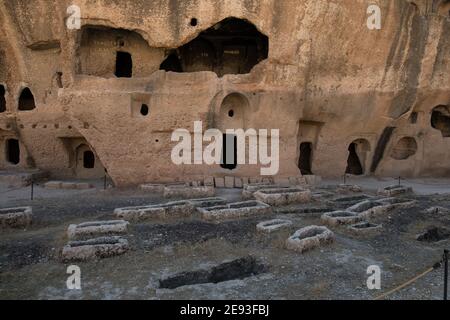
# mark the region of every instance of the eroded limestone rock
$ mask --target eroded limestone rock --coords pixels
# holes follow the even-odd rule
[[[29,226],[32,222],[32,207],[17,207],[15,208],[10,208],[0,209],[0,228],[25,228]]]

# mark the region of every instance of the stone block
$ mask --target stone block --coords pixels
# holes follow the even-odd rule
[[[68,238],[71,240],[77,240],[85,238],[89,238],[103,236],[119,235],[128,233],[129,222],[122,220],[114,220],[110,221],[99,221],[87,222],[79,224],[73,224],[68,227]]]
[[[286,245],[287,249],[296,251],[300,253],[303,253],[314,249],[323,246],[333,243],[335,238],[334,233],[327,228],[323,226],[310,226],[301,229],[296,232],[287,240]]]
[[[129,249],[129,245],[126,239],[119,237],[104,237],[100,238],[97,238],[84,241],[71,241],[62,249],[62,257],[63,261],[85,261],[95,259],[100,259],[112,257],[126,253]]]
[[[310,190],[301,188],[270,188],[268,189],[261,189],[254,193],[254,197],[258,200],[273,206],[278,206],[287,205],[295,203],[304,203],[312,201],[312,194]]]

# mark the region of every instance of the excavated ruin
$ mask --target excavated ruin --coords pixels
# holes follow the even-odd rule
[[[257,224],[256,228],[258,232],[265,233],[270,233],[268,234],[284,229],[289,228],[292,226],[293,222],[289,220],[281,219],[272,219],[274,220],[265,221],[258,224]]]
[[[187,201],[177,201],[161,204],[132,207],[118,208],[114,210],[115,217],[129,221],[142,221],[154,219],[164,219],[173,218],[188,217],[194,213],[195,207],[191,202]]]
[[[429,227],[425,232],[417,236],[417,240],[423,242],[438,242],[444,240],[446,240],[450,238],[450,229],[443,227]]]
[[[331,212],[323,214],[321,218],[322,222],[330,226],[336,226],[343,225],[354,224],[363,220],[361,216],[356,213],[348,211],[333,211],[335,212]]]
[[[73,224],[68,227],[67,233],[69,240],[78,240],[88,238],[92,238],[104,236],[116,235],[120,235],[128,233],[129,222],[122,220],[112,220],[110,221],[98,221],[86,222],[78,224]]]
[[[64,262],[75,261],[84,261],[94,259],[100,259],[107,258],[123,254],[127,252],[130,249],[128,241],[124,238],[116,236],[106,237],[97,238],[81,241],[72,241],[62,248],[61,257]]]
[[[326,227],[322,226],[310,226],[301,229],[295,232],[292,236],[287,239],[286,244],[287,249],[303,253],[317,248],[323,246],[333,243],[335,239],[334,233]]]
[[[221,264],[212,267],[194,271],[182,272],[159,280],[159,288],[164,289],[175,289],[182,286],[191,285],[210,283],[218,283],[238,279],[242,279],[257,275],[267,271],[269,267],[257,261],[254,257],[249,256],[231,261],[227,261]]]
[[[287,205],[295,203],[305,203],[311,201],[312,197],[311,191],[307,189],[301,188],[273,188],[269,189],[261,189],[254,193],[255,198],[260,201],[268,204],[274,206],[280,206]]]
[[[396,185],[392,186],[389,186],[378,190],[378,194],[381,195],[385,196],[392,197],[400,195],[408,194],[413,192],[413,189],[410,187],[408,187],[400,185]]]
[[[33,216],[31,207],[19,207],[17,208],[10,208],[0,209],[0,228],[24,228],[30,225],[32,221]]]

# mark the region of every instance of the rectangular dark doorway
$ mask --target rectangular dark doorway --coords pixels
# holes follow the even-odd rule
[[[308,142],[305,142],[300,144],[300,154],[299,161],[298,165],[302,175],[312,175],[312,147],[313,149],[312,143]]]

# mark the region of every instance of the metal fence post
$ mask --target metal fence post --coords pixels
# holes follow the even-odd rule
[[[448,297],[448,255],[449,251],[448,250],[444,250],[444,257],[443,255],[444,263],[444,300],[446,301]]]

